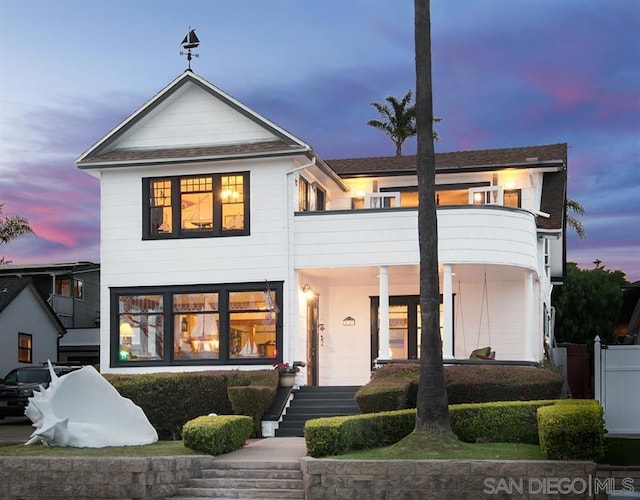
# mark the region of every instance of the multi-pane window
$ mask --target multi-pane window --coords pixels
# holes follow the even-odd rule
[[[33,347],[32,342],[32,334],[20,333],[18,335],[18,361],[24,363],[32,363],[32,351]]]
[[[213,174],[155,179],[143,179],[143,195],[147,201],[143,215],[143,237],[149,239],[227,236],[249,234],[249,173]]]
[[[244,217],[245,213],[244,208],[245,204],[244,179],[242,175],[226,175],[221,177],[221,196],[222,218],[222,230],[244,230]]]
[[[516,208],[521,208],[521,189],[511,189],[509,190],[504,190],[503,195],[503,200],[504,206]]]
[[[112,316],[112,366],[121,366],[133,364],[155,365],[182,364],[228,364],[257,363],[270,364],[278,358],[282,343],[280,312],[282,301],[282,283],[265,283],[238,285],[174,286],[163,289],[127,289],[122,291],[112,290],[112,305],[117,312]]]

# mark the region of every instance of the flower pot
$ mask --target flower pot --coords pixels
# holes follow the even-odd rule
[[[279,378],[279,382],[281,387],[291,387],[294,385],[295,381],[296,374],[294,373],[281,373]]]

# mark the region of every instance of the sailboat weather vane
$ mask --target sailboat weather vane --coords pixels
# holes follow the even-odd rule
[[[200,42],[194,30],[190,26],[188,32],[181,43],[181,45],[187,52],[180,51],[180,55],[186,55],[188,62],[188,71],[191,71],[191,63],[192,57],[199,57],[199,54],[192,54],[191,49],[195,49],[199,46]]]

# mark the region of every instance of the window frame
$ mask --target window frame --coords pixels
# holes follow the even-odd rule
[[[148,240],[206,238],[250,235],[250,171],[235,171],[233,172],[207,173],[177,176],[146,177],[142,179],[142,240]],[[212,227],[198,230],[183,230],[181,222],[182,209],[180,201],[181,193],[181,181],[185,180],[212,177],[213,204],[212,211]],[[222,177],[242,176],[243,196],[243,211],[244,227],[240,229],[223,229],[222,211],[223,203],[221,195],[221,189]],[[155,233],[151,232],[152,184],[158,181],[169,181],[171,191],[171,221],[172,231],[168,233]]]
[[[28,333],[18,332],[18,362],[22,363],[26,363],[33,364],[33,335]],[[21,346],[21,340],[26,340],[29,346]],[[26,354],[24,359],[21,358],[21,354]]]
[[[311,188],[311,184],[306,178],[301,175],[299,178],[299,212],[307,212],[311,210],[310,196]]]
[[[272,281],[267,284],[263,282],[252,282],[224,284],[129,287],[110,287],[110,367],[170,366],[212,365],[221,366],[263,365],[271,367],[275,363],[282,361],[283,339],[283,281]],[[275,313],[276,357],[232,358],[229,351],[230,326],[230,317],[233,312],[229,308],[229,295],[233,292],[267,292],[267,286],[275,295],[274,307]],[[174,357],[174,311],[173,296],[183,294],[201,294],[204,293],[218,293],[219,345],[219,357],[199,359],[181,358]],[[120,359],[119,298],[123,296],[138,296],[140,295],[161,295],[163,302],[163,328],[162,335],[164,358],[155,360],[132,360]]]

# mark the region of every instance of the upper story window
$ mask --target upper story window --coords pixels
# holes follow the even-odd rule
[[[56,277],[55,284],[55,294],[67,297],[71,297],[82,300],[83,298],[83,282],[79,280],[69,277]]]
[[[300,175],[299,182],[299,211],[310,211],[310,186],[308,181],[301,176]]]
[[[521,203],[522,189],[505,189],[503,193],[503,200],[504,206],[515,208],[521,208]]]
[[[143,216],[143,238],[148,239],[228,236],[249,234],[249,173],[237,173],[143,179],[143,196],[146,201]]]

